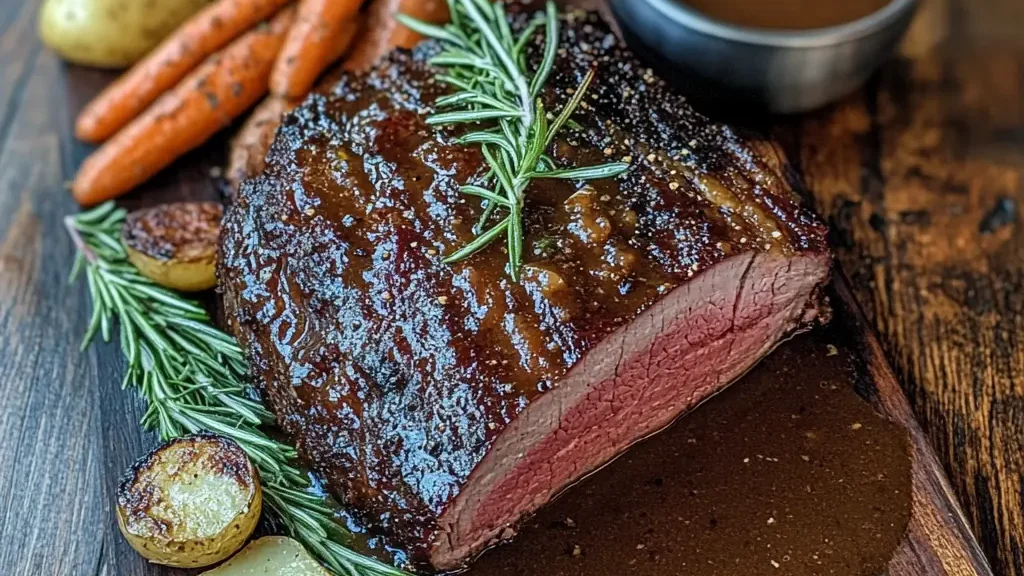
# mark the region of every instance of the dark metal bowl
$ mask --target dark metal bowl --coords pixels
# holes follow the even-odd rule
[[[639,42],[697,80],[712,88],[728,91],[727,97],[754,101],[768,111],[776,113],[794,113],[814,109],[849,94],[865,82],[891,54],[908,27],[915,11],[917,0],[894,0],[880,10],[866,17],[838,26],[809,30],[773,30],[743,27],[712,19],[676,0],[611,0],[611,6],[628,39]]]

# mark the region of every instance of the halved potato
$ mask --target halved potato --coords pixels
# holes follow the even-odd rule
[[[214,202],[182,202],[162,205],[133,212],[126,219],[122,233],[122,239],[131,262],[145,276],[165,287],[191,293],[216,287],[216,274],[215,269],[218,237],[223,210],[221,204]]]
[[[120,529],[133,548],[150,561],[174,567],[203,567],[224,560],[240,549],[257,525],[262,507],[262,494],[257,472],[245,453],[234,441],[211,434],[199,434],[170,441],[138,461],[121,480],[117,495],[117,516]]]
[[[215,569],[203,573],[202,576],[331,576],[297,541],[281,536],[268,536],[252,542],[231,559]]]

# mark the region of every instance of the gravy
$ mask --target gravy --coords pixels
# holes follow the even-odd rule
[[[741,26],[757,28],[803,30],[829,27],[844,24],[868,16],[889,4],[891,0],[683,0],[683,3],[712,18]]]
[[[802,336],[782,346],[745,378],[667,430],[637,446],[565,494],[526,523],[516,541],[485,553],[465,576],[765,576],[859,576],[883,573],[904,534],[911,514],[910,448],[905,430],[881,417],[854,391],[861,374],[855,358],[828,330]]]

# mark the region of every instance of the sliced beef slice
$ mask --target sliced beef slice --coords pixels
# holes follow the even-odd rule
[[[501,241],[467,261],[446,265],[441,259],[470,240],[483,209],[458,191],[460,183],[482,183],[486,173],[479,150],[455,143],[458,132],[426,125],[435,98],[448,93],[426,61],[439,47],[429,41],[412,53],[397,53],[365,75],[350,76],[314,95],[284,119],[261,178],[245,183],[225,219],[219,270],[226,304],[266,400],[288,433],[346,504],[422,567],[457,569],[561,490],[729,384],[791,333],[805,327],[817,315],[817,289],[827,281],[830,263],[823,225],[802,206],[782,174],[772,146],[751,143],[697,113],[638,62],[594,14],[574,13],[566,17],[559,60],[544,97],[548,110],[559,110],[590,68],[597,79],[552,155],[558,165],[579,165],[624,158],[634,166],[625,176],[588,185],[539,179],[530,188],[526,205],[525,263],[521,283],[510,280]]]

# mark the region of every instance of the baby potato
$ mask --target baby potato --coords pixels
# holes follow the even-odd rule
[[[240,446],[232,440],[212,434],[199,434],[173,440],[156,449],[136,463],[123,477],[117,492],[117,517],[121,532],[136,551],[152,562],[176,567],[191,568],[208,566],[226,559],[240,549],[256,527],[261,514],[262,494],[257,471]]]
[[[129,261],[145,276],[165,287],[186,292],[206,290],[216,286],[216,262],[217,246],[223,209],[218,202],[182,202],[162,205],[133,212],[127,217],[122,232],[122,240],[127,252]]]
[[[214,569],[203,573],[202,576],[331,576],[297,541],[281,536],[269,536],[253,541],[240,552],[228,561]]]
[[[44,43],[68,61],[84,65],[111,68],[123,68],[131,65],[152,49],[186,19],[207,4],[210,0],[46,0],[41,9],[39,19],[39,32]]]

